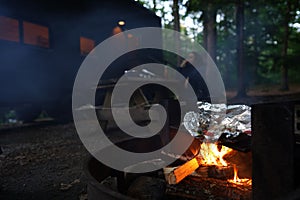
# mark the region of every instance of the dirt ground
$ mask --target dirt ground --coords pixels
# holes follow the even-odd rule
[[[78,137],[74,126],[71,122],[70,124],[58,125],[52,124],[33,126],[5,129],[0,130],[0,145],[3,152],[0,156],[0,199],[81,199],[79,200],[87,199],[86,180],[83,170],[84,161],[89,158],[89,153],[85,149]]]

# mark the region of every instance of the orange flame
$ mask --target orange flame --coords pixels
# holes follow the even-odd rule
[[[233,182],[236,182],[234,183],[239,182],[240,182],[240,180],[238,176],[238,172],[237,174],[238,171],[235,164],[233,165],[234,169],[234,175]]]
[[[226,154],[232,151],[233,150],[229,148],[224,146],[221,146],[221,148],[218,148],[218,145],[214,143],[202,143],[201,146],[200,151],[200,155],[202,158],[202,164],[208,165],[227,166],[228,164],[223,158]]]
[[[228,182],[240,185],[252,185],[252,179],[246,179],[248,178],[240,179],[238,176],[238,171],[236,166],[235,164],[233,165],[234,169],[234,175],[233,179],[229,179]]]

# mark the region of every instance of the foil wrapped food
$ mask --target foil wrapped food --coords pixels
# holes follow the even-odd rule
[[[251,107],[244,105],[237,105],[215,104],[211,104],[207,102],[198,102],[198,112],[192,111],[188,112],[184,115],[183,124],[186,129],[192,136],[197,137],[204,137],[204,139],[211,141],[217,141],[222,134],[229,138],[233,138],[237,137],[242,133],[246,134],[251,137]]]

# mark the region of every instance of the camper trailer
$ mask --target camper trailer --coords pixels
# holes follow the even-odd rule
[[[132,0],[111,0],[107,1],[93,0],[51,0],[28,0],[24,1],[16,0],[2,0],[0,5],[0,107],[4,110],[10,109],[15,110],[18,120],[27,121],[35,119],[42,111],[46,111],[49,116],[58,119],[64,119],[71,114],[71,103],[72,89],[76,74],[82,62],[93,48],[109,37],[129,29],[143,27],[161,27],[160,18],[137,2]],[[138,45],[144,39],[132,35],[126,38],[129,42],[128,48],[132,45]],[[114,72],[109,76],[118,76],[123,73],[124,69],[119,62],[114,65]],[[137,55],[134,59],[141,59]]]

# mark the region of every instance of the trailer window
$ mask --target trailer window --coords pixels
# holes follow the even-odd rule
[[[80,51],[81,55],[87,55],[95,46],[95,41],[91,39],[84,37],[80,37]]]
[[[11,41],[18,42],[20,41],[19,30],[19,24],[18,20],[11,18],[3,16],[0,16],[0,39],[5,40]]]
[[[36,46],[44,47],[45,48],[49,48],[49,31],[48,27],[32,23],[24,21],[23,23],[24,39],[24,43]]]

